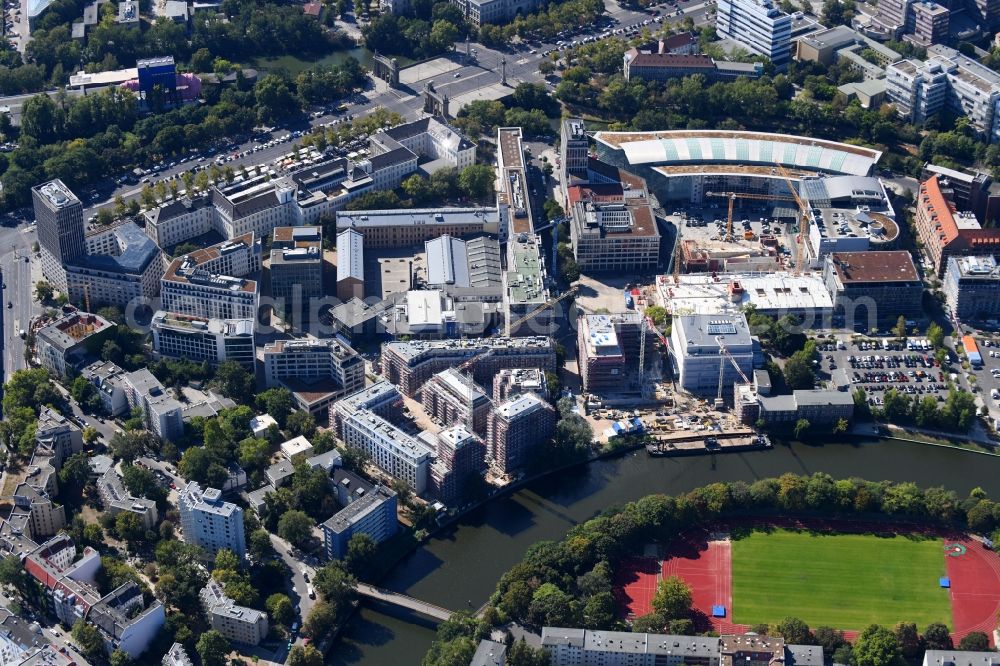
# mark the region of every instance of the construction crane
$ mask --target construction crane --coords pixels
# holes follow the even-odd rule
[[[723,387],[725,360],[729,360],[745,384],[751,384],[749,379],[742,370],[735,359],[725,346],[721,336],[716,336],[715,340],[720,349],[720,355],[718,385],[718,392],[715,404],[715,409],[721,409],[724,403],[722,395],[723,393]]]
[[[545,310],[559,302],[575,294],[578,288],[574,286],[559,296],[551,299],[540,305],[525,315],[512,322],[509,328],[512,330],[523,323],[532,319]],[[493,353],[493,349],[489,349],[469,358],[457,367],[458,372],[466,372],[472,365]],[[496,333],[483,339],[488,340],[494,337],[498,337],[500,333]]]
[[[639,378],[640,391],[642,386],[645,372],[645,360],[646,334],[647,328],[652,330],[663,345],[665,351],[669,349],[669,344],[665,336],[658,328],[649,316],[643,312],[640,330]]]
[[[712,197],[723,197],[728,199],[728,215],[726,231],[724,238],[727,242],[732,242],[736,239],[733,235],[733,215],[734,203],[736,199],[771,200],[775,200],[794,201],[793,197],[789,196],[771,195],[747,193],[727,192],[706,192],[704,195]]]
[[[809,207],[802,199],[788,171],[783,165],[776,163],[776,167],[778,171],[784,179],[788,187],[801,214],[801,218],[798,225],[799,229],[796,239],[796,267],[795,274],[800,275],[803,271],[805,256],[805,245],[803,242],[803,231],[808,228],[810,218]]]

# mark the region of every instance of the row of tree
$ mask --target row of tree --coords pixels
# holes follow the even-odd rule
[[[749,483],[741,482],[715,483],[678,496],[651,495],[603,514],[571,529],[562,542],[542,541],[529,548],[523,560],[502,576],[492,597],[487,619],[496,624],[513,621],[536,626],[547,624],[607,629],[620,626],[610,594],[612,577],[620,562],[650,542],[667,543],[690,528],[711,524],[732,513],[795,515],[802,512],[837,516],[882,514],[886,520],[916,521],[953,527],[962,526],[988,535],[1000,526],[1000,505],[987,498],[984,491],[975,488],[966,499],[940,487],[923,489],[912,483],[873,482],[856,478],[837,480],[822,472],[807,477],[790,474]],[[654,617],[645,619],[638,628],[689,632],[692,628],[680,585],[671,581],[654,609]],[[435,654],[448,652],[447,644],[455,640],[440,635]]]

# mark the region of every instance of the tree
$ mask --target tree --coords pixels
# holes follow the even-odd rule
[[[283,429],[287,417],[294,408],[294,401],[290,392],[284,388],[272,388],[264,391],[257,395],[256,400],[256,406],[259,410],[270,414]]]
[[[19,558],[15,555],[10,555],[0,560],[0,585],[6,588],[13,588],[23,595],[27,589],[30,579]]]
[[[495,174],[492,167],[484,164],[473,164],[464,168],[458,176],[458,186],[469,198],[480,200],[486,200],[494,197],[494,188]]]
[[[35,292],[36,299],[43,303],[51,302],[54,296],[54,287],[48,282],[43,280],[36,283]]]
[[[336,626],[338,618],[338,608],[332,604],[325,601],[318,601],[313,607],[309,615],[303,624],[303,631],[309,636],[316,639],[327,634]]]
[[[210,629],[202,634],[196,645],[196,650],[201,658],[202,666],[225,666],[226,661],[226,657],[231,650],[230,643],[221,633],[214,629]]]
[[[528,618],[530,623],[540,626],[574,626],[578,621],[576,617],[578,605],[574,598],[552,583],[544,583],[533,593],[528,612]]]
[[[692,595],[690,587],[681,579],[675,575],[661,581],[653,598],[652,605],[653,610],[669,620],[687,617],[691,611]]]
[[[131,547],[135,547],[145,541],[146,528],[142,518],[136,513],[129,511],[121,511],[115,518],[115,531],[121,539],[125,540]]]
[[[943,328],[936,323],[931,323],[926,330],[926,336],[931,344],[936,348],[940,348],[943,346],[945,334]]]
[[[226,397],[241,401],[245,401],[254,394],[255,382],[253,375],[242,365],[234,361],[224,361],[218,365],[213,383]]]
[[[91,660],[95,660],[103,655],[104,641],[96,627],[82,620],[78,620],[74,625],[71,632],[74,642],[81,650],[84,656]]]
[[[347,569],[359,578],[363,577],[372,570],[373,561],[377,551],[377,544],[370,535],[363,533],[358,533],[353,535],[349,541],[344,561]]]
[[[284,513],[279,520],[278,525],[278,533],[280,537],[301,548],[308,544],[312,536],[312,528],[314,521],[303,511],[292,509]]]
[[[990,645],[989,638],[984,632],[978,631],[973,631],[964,636],[960,641],[958,648],[960,650],[981,652],[990,650]]]
[[[295,645],[290,652],[287,659],[288,666],[323,666],[323,655],[312,645]]]
[[[907,333],[906,320],[904,315],[899,315],[896,324],[893,328],[894,335],[898,338],[905,338]]]
[[[119,649],[113,651],[110,657],[110,666],[130,666],[134,663],[130,656],[125,652]]]
[[[796,352],[785,364],[783,372],[786,384],[792,389],[812,389],[815,384],[815,376],[811,364],[811,360],[800,352]]]
[[[273,622],[287,626],[289,626],[293,623],[295,616],[294,608],[291,601],[286,594],[276,593],[269,596],[264,604],[271,617]]]
[[[924,650],[923,643],[918,631],[915,623],[898,623],[893,630],[899,645],[902,656],[908,661],[913,661],[922,655]]]
[[[950,631],[947,626],[941,623],[931,623],[926,628],[923,634],[923,640],[927,650],[951,650],[954,646]]]
[[[316,421],[312,414],[306,411],[299,410],[292,413],[286,418],[286,428],[293,436],[303,436],[308,439],[312,437],[316,430]]]
[[[523,635],[520,640],[512,644],[508,650],[506,663],[510,666],[547,666],[550,662],[548,652],[542,648],[536,648],[526,643]]]
[[[273,545],[270,539],[270,533],[264,529],[257,529],[250,534],[249,543],[249,550],[252,557],[258,562],[265,560],[274,554],[274,550]]]
[[[854,646],[854,666],[901,666],[903,662],[899,644],[893,632],[887,628],[873,624],[866,628],[858,638]]]
[[[794,436],[796,440],[801,440],[803,435],[808,431],[811,425],[807,419],[798,419],[795,424],[794,429]]]
[[[313,583],[318,594],[325,600],[340,608],[346,607],[354,598],[357,581],[343,563],[339,561],[334,561],[316,571]]]
[[[784,638],[786,643],[806,645],[813,643],[814,638],[807,624],[799,618],[791,617],[787,617],[775,626],[775,630],[777,634]]]

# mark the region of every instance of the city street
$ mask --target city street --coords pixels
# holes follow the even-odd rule
[[[4,253],[0,257],[0,272],[4,283],[2,307],[4,311],[3,326],[4,380],[13,372],[24,367],[24,341],[20,338],[19,331],[28,328],[31,318],[39,310],[34,301],[30,261],[26,262],[25,257],[30,257],[32,244],[35,240],[34,228],[28,230],[23,226],[18,228],[0,227],[0,247]]]

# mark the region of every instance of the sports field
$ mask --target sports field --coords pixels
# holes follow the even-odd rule
[[[942,539],[896,536],[892,537],[852,534],[823,534],[777,529],[772,531],[755,531],[732,541],[732,620],[739,624],[776,623],[789,616],[799,617],[812,627],[823,625],[850,630],[861,630],[873,622],[889,627],[901,621],[915,622],[919,628],[936,621],[951,626],[952,617],[949,590],[939,587],[939,578],[946,575]]]

